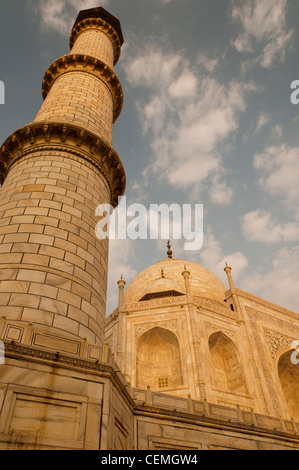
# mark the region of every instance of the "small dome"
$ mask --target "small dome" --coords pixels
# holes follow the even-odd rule
[[[207,269],[193,262],[177,259],[166,259],[155,264],[147,268],[137,275],[128,286],[125,292],[125,303],[132,303],[151,298],[149,294],[161,293],[171,291],[181,295],[185,295],[185,283],[182,273],[186,268],[190,273],[189,283],[192,295],[212,299],[223,302],[225,298],[226,287],[217,276]]]

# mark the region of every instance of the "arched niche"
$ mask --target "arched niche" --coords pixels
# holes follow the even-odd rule
[[[149,385],[152,390],[161,390],[167,388],[174,388],[183,385],[180,348],[178,339],[174,333],[166,329],[158,327],[154,328],[143,334],[138,343],[136,359],[136,368],[137,372],[136,383],[137,388],[146,389]]]
[[[283,392],[286,402],[290,417],[299,423],[299,364],[293,363],[292,358],[292,354],[295,350],[289,350],[281,355],[278,361],[278,374]]]
[[[219,331],[212,334],[209,339],[209,345],[212,368],[212,383],[214,387],[222,391],[235,393],[248,394],[248,392],[243,367],[240,359],[238,350],[236,346],[226,335]]]

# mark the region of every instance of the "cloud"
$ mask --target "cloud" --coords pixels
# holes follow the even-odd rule
[[[246,0],[243,4],[233,1],[232,6],[231,16],[233,20],[240,23],[243,31],[232,43],[238,52],[243,53],[253,53],[258,51],[260,65],[264,68],[268,68],[272,66],[276,60],[283,61],[286,48],[290,41],[293,34],[292,30],[286,32],[286,16],[287,0],[276,0],[274,3],[273,0]]]
[[[282,128],[280,125],[277,125],[271,128],[270,139],[273,140],[279,139],[281,138],[283,133]]]
[[[264,47],[263,56],[261,62],[261,66],[264,68],[270,68],[276,59],[284,61],[285,54],[285,50],[288,43],[289,43],[293,33],[292,31],[286,34],[282,34],[273,40]]]
[[[249,293],[253,294],[288,309],[299,312],[298,289],[299,267],[299,246],[289,247],[284,247],[273,253],[270,267],[264,259],[260,267],[253,269],[246,269],[249,265],[248,259],[243,253],[238,251],[230,253],[225,253],[220,243],[215,237],[210,227],[206,227],[203,248],[200,253],[200,260],[201,264],[209,269],[217,275],[224,283],[228,287],[226,276],[224,273],[225,262],[232,268],[232,274],[235,285]]]
[[[276,220],[272,220],[271,215],[266,211],[259,209],[258,210],[245,214],[243,221],[243,232],[246,238],[251,241],[256,241],[273,244],[283,242],[295,241],[299,239],[299,222],[294,222],[280,223]]]
[[[117,283],[122,275],[127,284],[137,275],[137,270],[133,267],[136,260],[134,254],[134,242],[129,239],[123,240],[109,240],[109,252],[108,275],[107,309],[107,314],[110,314],[118,305],[118,288]]]
[[[227,279],[225,274],[224,269],[226,262],[230,265],[233,271],[234,275],[234,279],[238,282],[239,279],[244,270],[248,265],[248,260],[244,254],[238,251],[230,253],[225,253],[219,241],[215,237],[210,227],[206,227],[203,248],[200,253],[200,261],[202,264],[213,272],[227,285]]]
[[[231,203],[233,198],[234,193],[233,189],[229,187],[227,182],[226,181],[221,179],[220,175],[216,175],[213,179],[213,183],[211,188],[210,191],[210,197],[212,202],[219,205],[227,205]]]
[[[127,80],[133,85],[147,87],[151,89],[163,89],[171,83],[173,75],[178,66],[181,62],[181,56],[178,54],[161,54],[160,49],[150,46],[138,56],[134,56],[133,60],[127,60],[125,67]]]
[[[271,146],[266,148],[263,153],[257,154],[254,157],[253,163],[255,169],[262,173],[262,177],[260,179],[260,183],[263,189],[268,193],[274,196],[282,196],[289,208],[298,206],[299,196],[298,173],[299,175],[299,147],[290,147],[285,144],[275,146]]]
[[[270,268],[263,269],[252,271],[244,283],[248,292],[254,293],[262,298],[294,311],[299,312],[298,289],[299,267],[299,246],[295,246],[290,248],[284,247],[277,251],[274,255]]]
[[[34,2],[31,0],[29,4],[40,18],[41,27],[47,30],[53,30],[62,35],[70,35],[70,30],[79,11],[82,10],[99,6],[99,2],[95,0],[34,0]],[[108,5],[110,0],[101,0],[101,6],[106,7],[104,6]]]
[[[201,53],[198,55],[197,62],[198,65],[203,65],[207,71],[212,72],[213,72],[216,67],[217,67],[219,63],[219,59],[217,58],[213,59],[209,56],[202,53]]]
[[[193,74],[189,69],[181,74],[177,80],[171,83],[168,89],[168,92],[171,97],[175,99],[183,99],[195,96],[197,91],[198,82],[197,78],[194,73]]]
[[[270,122],[270,117],[267,113],[263,112],[262,111],[259,115],[255,130],[254,129],[254,134],[259,134],[262,129]]]
[[[152,162],[146,170],[174,188],[191,191],[196,195],[206,186],[213,203],[220,204],[232,202],[232,190],[228,188],[225,178],[226,173],[223,158],[223,147],[239,128],[239,117],[246,109],[247,96],[258,90],[251,82],[244,83],[233,80],[227,85],[201,73],[198,68],[187,60],[183,53],[170,54],[157,47],[151,45],[146,50],[138,51],[131,59],[127,54],[124,66],[127,79],[131,85],[142,89],[143,95],[136,105],[145,136],[150,138],[152,153]]]

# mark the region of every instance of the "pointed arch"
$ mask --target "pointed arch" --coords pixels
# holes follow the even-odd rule
[[[248,394],[244,371],[239,355],[238,349],[231,339],[226,336],[223,332],[219,331],[212,334],[209,338],[209,343],[210,355],[212,366],[212,378],[213,386],[223,391],[228,391],[236,393]]]
[[[137,373],[136,382],[137,388],[146,389],[149,385],[152,390],[160,390],[164,388],[175,388],[183,384],[180,348],[177,336],[172,332],[166,329],[159,327],[155,327],[142,335],[137,345],[136,366]]]
[[[292,354],[295,350],[289,350],[281,354],[277,364],[279,378],[283,393],[290,416],[292,418],[299,423],[299,364],[292,362]]]

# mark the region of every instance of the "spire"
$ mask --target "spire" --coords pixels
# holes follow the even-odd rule
[[[224,271],[226,272],[230,288],[233,289],[234,289],[234,285],[233,280],[231,275],[231,271],[232,269],[228,264],[226,261]]]
[[[168,257],[168,259],[172,259],[172,257],[173,253],[171,249],[170,240],[168,240],[168,244],[167,245],[168,249],[167,253]]]
[[[190,276],[190,271],[188,271],[186,265],[184,265],[184,270],[182,273],[183,277],[184,277],[186,292],[187,300],[189,303],[192,302],[192,294],[191,292],[189,280]]]
[[[235,310],[241,312],[241,308],[237,293],[236,292],[234,284],[231,273],[232,269],[226,262],[224,270],[226,273],[228,280],[232,298],[233,302],[233,304],[231,304],[231,308],[234,312]]]
[[[121,275],[121,278],[117,283],[119,287],[119,309],[122,309],[124,304],[124,287],[126,284],[126,283],[123,278],[123,275]]]

